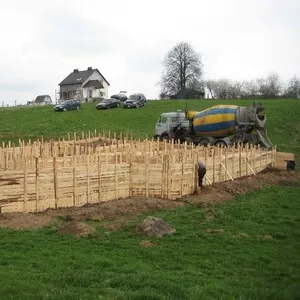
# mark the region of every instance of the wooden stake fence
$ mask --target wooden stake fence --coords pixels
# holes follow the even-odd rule
[[[205,185],[228,180],[234,181],[238,177],[254,175],[270,166],[274,166],[276,153],[276,148],[269,151],[249,146],[233,148],[196,147],[192,145],[182,144],[172,142],[161,142],[152,140],[138,141],[128,140],[126,136],[122,135],[122,140],[117,140],[116,134],[109,133],[108,137],[113,136],[115,140],[110,140],[104,136],[95,137],[90,133],[87,137],[82,134],[84,141],[78,140],[76,133],[72,141],[69,134],[67,141],[50,142],[38,141],[26,145],[21,141],[18,147],[7,145],[0,148],[0,202],[1,212],[37,212],[52,208],[70,207],[103,202],[119,198],[136,197],[155,197],[171,199],[176,199],[193,193],[197,187],[197,179],[196,164],[199,160],[205,163],[207,170],[205,178]],[[104,137],[106,145],[102,143]]]

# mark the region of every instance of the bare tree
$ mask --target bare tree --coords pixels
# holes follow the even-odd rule
[[[257,80],[253,80],[253,79],[251,80],[247,80],[243,81],[242,86],[242,97],[246,98],[250,98],[257,97],[257,96],[259,93],[259,86]]]
[[[295,76],[291,78],[289,82],[287,92],[287,96],[293,98],[300,98],[300,79]]]
[[[243,83],[236,81],[232,82],[230,82],[228,89],[228,98],[234,99],[237,98],[241,98],[243,87]]]
[[[282,91],[282,86],[280,78],[278,74],[276,73],[270,73],[267,78],[261,78],[257,79],[257,80],[259,87],[259,93],[265,98],[273,98],[279,95]]]
[[[167,54],[163,62],[164,70],[161,79],[160,83],[161,87],[161,92],[170,95],[176,95],[181,92],[187,89],[193,89],[201,80],[203,73],[203,66],[200,55],[196,53],[190,44],[186,42],[181,42],[173,47]]]
[[[229,95],[230,84],[230,80],[228,79],[223,78],[216,81],[216,89],[215,93],[217,97],[217,98],[222,99],[227,99]]]
[[[216,82],[213,80],[207,80],[206,82],[205,80],[205,85],[209,92],[212,98],[212,99],[216,99],[215,98]]]

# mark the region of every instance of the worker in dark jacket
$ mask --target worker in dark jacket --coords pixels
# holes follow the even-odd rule
[[[201,189],[203,186],[203,180],[206,173],[206,167],[200,160],[197,165],[198,169],[198,185]]]

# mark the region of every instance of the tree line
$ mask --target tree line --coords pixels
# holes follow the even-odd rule
[[[203,80],[203,64],[200,54],[195,52],[191,45],[186,42],[181,42],[173,47],[166,55],[163,61],[163,65],[164,69],[159,83],[161,88],[160,98],[163,99],[169,98],[174,99],[182,98],[189,99],[197,99],[206,97],[220,99],[249,98],[300,98],[300,79],[296,75],[291,78],[285,87],[278,73],[271,73],[266,77],[240,81],[236,81],[226,78]]]

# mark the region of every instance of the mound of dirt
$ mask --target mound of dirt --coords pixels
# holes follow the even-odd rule
[[[212,185],[204,187],[198,195],[189,196],[183,201],[191,203],[196,203],[203,207],[212,206],[224,201],[229,200],[240,194],[243,194],[268,186],[276,185],[300,187],[300,173],[296,172],[291,172],[274,169],[268,169],[263,172],[257,174],[253,176],[247,176],[230,181],[216,183]]]
[[[59,230],[60,233],[72,235],[79,237],[84,237],[92,235],[96,232],[96,230],[88,225],[84,223],[80,222],[68,222],[68,223],[61,227]]]
[[[83,207],[79,207],[65,208],[57,210],[50,210],[46,213],[55,216],[59,215],[63,218],[72,218],[72,221],[80,221],[87,220],[100,221],[104,219],[109,220],[124,220],[133,219],[141,213],[165,209],[172,209],[184,205],[183,202],[172,201],[164,199],[154,198],[141,198],[137,197],[135,198],[131,198],[114,200],[96,205],[92,205]]]
[[[152,216],[148,216],[142,223],[142,224],[138,226],[137,231],[142,233],[148,236],[155,237],[161,237],[167,234],[172,234],[176,232],[176,229],[167,223],[163,220]]]

